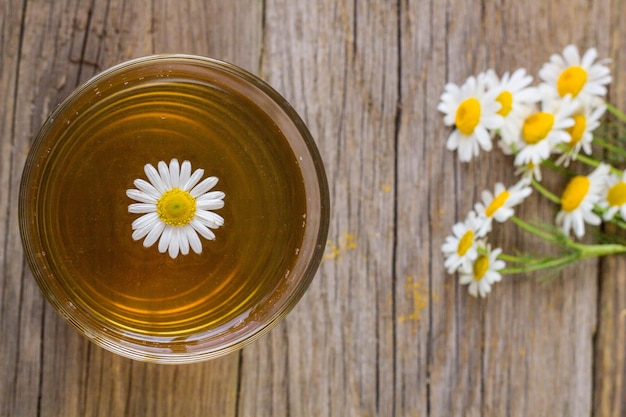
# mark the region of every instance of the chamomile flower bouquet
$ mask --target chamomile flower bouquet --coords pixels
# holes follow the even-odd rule
[[[575,45],[569,45],[559,54],[553,54],[538,72],[539,82],[533,83],[533,77],[522,68],[499,76],[492,70],[470,77],[460,86],[450,83],[446,85],[438,106],[445,125],[453,127],[446,144],[448,150],[456,152],[460,161],[468,162],[495,147],[510,156],[518,181],[514,184],[495,183],[492,190],[483,191],[480,199],[464,220],[454,224],[442,247],[445,268],[449,274],[458,273],[460,284],[467,284],[470,295],[484,297],[491,291],[492,285],[502,279],[502,275],[543,270],[555,270],[587,258],[626,253],[626,246],[617,235],[590,243],[580,242],[588,226],[600,226],[602,222],[609,222],[626,230],[626,170],[620,172],[619,159],[610,156],[626,157],[626,150],[620,143],[620,137],[603,138],[597,133],[606,123],[606,115],[626,124],[626,116],[606,101],[607,85],[612,81],[607,60],[599,60],[595,49],[589,49],[581,56]],[[502,249],[490,247],[489,236],[494,222],[502,223],[509,221],[529,233],[558,245],[560,254],[551,257],[503,253]],[[534,192],[554,202],[557,214],[546,226],[528,222],[515,215],[515,209]],[[565,188],[554,192],[542,184],[542,176],[547,171],[566,176]],[[592,146],[602,151],[604,160],[593,155]],[[573,163],[582,164],[574,170]]]

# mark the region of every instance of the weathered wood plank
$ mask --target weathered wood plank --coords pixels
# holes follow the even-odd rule
[[[1,131],[0,144],[0,331],[5,337],[0,338],[0,380],[0,416],[11,415],[18,406],[19,397],[16,391],[19,372],[20,354],[17,341],[17,325],[20,319],[20,294],[22,290],[21,265],[13,260],[18,243],[15,235],[17,225],[14,218],[15,212],[11,205],[17,195],[19,160],[16,158],[18,151],[15,147],[14,133],[15,129],[18,69],[19,65],[21,30],[23,15],[22,1],[3,2],[0,6],[0,78],[0,93],[5,103],[0,108],[0,127]]]
[[[262,390],[273,396],[269,401],[262,395],[242,397],[242,411],[245,416],[258,415],[258,409],[268,402],[274,415],[326,415],[361,416],[393,414],[393,331],[392,292],[394,279],[392,265],[394,214],[393,208],[395,124],[398,100],[398,5],[394,1],[368,2],[339,1],[335,2],[267,1],[262,73],[294,106],[304,118],[317,141],[326,164],[331,190],[332,216],[327,255],[320,273],[305,297],[279,330],[244,351],[242,394],[250,394],[260,375],[268,374],[265,381],[280,384]],[[285,364],[278,356],[278,369],[272,369],[276,362],[264,362],[270,352],[284,355]],[[286,340],[286,351],[274,350],[281,340]]]
[[[616,417],[626,414],[626,257],[614,257],[603,260],[601,264],[601,274],[599,283],[598,330],[594,346],[595,350],[594,375],[594,416],[603,417]],[[626,107],[626,80],[624,75],[626,68],[626,58],[622,43],[626,36],[626,31],[622,24],[626,16],[626,5],[619,1],[612,1],[610,5],[610,31],[606,40],[609,44],[614,78],[609,94],[611,102],[623,111]]]
[[[187,4],[164,2],[166,9],[185,12],[179,15],[165,14],[159,17],[145,12],[153,6],[151,2],[96,2],[68,0],[64,2],[27,2],[24,16],[14,12],[23,9],[21,3],[7,5],[14,13],[3,13],[3,32],[10,41],[2,43],[3,85],[14,104],[3,107],[3,126],[7,131],[2,142],[2,222],[2,248],[0,262],[2,266],[2,317],[3,334],[15,334],[17,338],[2,338],[1,362],[6,377],[1,379],[2,415],[57,415],[74,416],[97,415],[234,415],[237,409],[238,354],[196,366],[163,368],[119,358],[90,344],[64,322],[46,304],[30,273],[24,267],[17,225],[17,206],[7,202],[16,201],[20,175],[29,144],[51,109],[77,85],[99,71],[126,59],[152,53],[175,51],[215,56],[229,60],[256,72],[259,62],[262,9],[260,2],[242,3],[229,7],[199,4],[192,1]],[[199,38],[186,30],[210,27],[204,34],[231,32],[231,43],[207,37]]]
[[[42,369],[41,359],[43,352],[43,298],[23,260],[18,228],[17,203],[21,171],[32,139],[45,117],[50,100],[54,101],[58,88],[55,75],[65,67],[56,65],[59,51],[63,51],[65,46],[47,33],[64,33],[67,29],[62,19],[67,13],[68,2],[59,2],[54,5],[43,3],[5,2],[7,9],[4,18],[14,20],[8,23],[14,35],[8,36],[2,44],[9,54],[3,55],[3,77],[10,74],[12,82],[8,103],[1,111],[8,116],[3,125],[10,133],[3,136],[2,164],[8,174],[1,183],[2,202],[7,202],[6,209],[2,211],[2,236],[7,238],[1,248],[2,272],[1,276],[3,292],[1,321],[3,334],[13,335],[2,339],[0,350],[2,354],[2,366],[10,369],[3,373],[2,404],[2,415],[36,415],[40,409],[40,392]]]
[[[475,7],[472,3],[451,1],[446,4],[434,3],[432,9],[416,1],[404,9],[406,36],[402,38],[404,84],[398,166],[401,190],[398,195],[399,213],[409,213],[407,222],[398,224],[398,247],[415,256],[400,255],[396,260],[398,277],[412,277],[407,283],[416,292],[412,295],[397,283],[397,310],[411,311],[412,305],[424,308],[426,319],[405,329],[406,323],[397,323],[397,375],[413,375],[396,388],[397,408],[405,415],[591,415],[592,344],[596,308],[595,263],[589,263],[565,271],[562,277],[546,285],[537,284],[534,276],[509,278],[497,286],[486,301],[474,300],[444,272],[439,249],[454,222],[465,217],[483,188],[493,188],[495,180],[513,184],[511,160],[496,151],[470,164],[458,164],[455,156],[443,149],[448,130],[442,129],[441,117],[434,110],[445,81],[460,83],[469,76],[492,67],[501,72],[523,66],[535,74],[543,62],[569,42],[578,43],[581,47],[596,46],[606,54],[606,43],[596,43],[602,36],[608,16],[598,4],[563,2],[520,4],[494,2]],[[491,238],[493,245],[541,251],[544,246],[508,226],[496,228]],[[552,222],[553,208],[544,201],[530,200],[521,211],[522,216],[546,215],[544,221]],[[564,21],[578,21],[575,30],[559,24]],[[425,253],[430,262],[421,263],[416,255]],[[407,342],[411,330],[417,342]],[[416,143],[416,132],[420,132],[421,139]],[[428,196],[425,202],[416,196]]]
[[[0,91],[5,99],[0,117],[0,333],[0,403],[0,416],[174,416],[277,416],[489,416],[493,415],[618,416],[626,409],[626,314],[624,259],[605,260],[599,270],[593,261],[566,270],[545,285],[537,283],[534,276],[505,279],[485,301],[474,300],[444,272],[439,248],[454,221],[463,218],[483,188],[491,188],[496,179],[512,184],[511,160],[495,152],[475,163],[461,164],[443,147],[448,132],[435,109],[445,81],[462,82],[467,76],[494,66],[500,72],[524,66],[534,74],[549,56],[571,42],[613,58],[615,75],[626,65],[621,46],[626,8],[618,1],[493,2],[381,0],[371,1],[248,0],[244,1],[10,0],[0,3]],[[17,221],[17,196],[20,175],[29,145],[46,116],[76,85],[104,69],[126,59],[161,52],[194,53],[224,59],[261,75],[291,102],[309,126],[325,160],[331,188],[332,224],[323,266],[305,297],[287,319],[261,340],[239,352],[214,361],[191,366],[160,366],[129,361],[92,345],[60,319],[45,302],[23,260]],[[508,248],[546,250],[546,246],[508,225],[495,229],[493,243]],[[554,208],[537,198],[525,203],[520,215],[550,220]],[[623,77],[618,75],[611,89],[612,100],[626,109]],[[563,181],[552,179],[546,183],[556,191]]]

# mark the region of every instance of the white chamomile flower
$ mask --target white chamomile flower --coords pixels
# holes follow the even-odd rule
[[[500,223],[504,222],[514,215],[513,207],[521,203],[527,197],[531,194],[531,189],[528,180],[523,179],[508,189],[501,183],[496,183],[493,195],[489,190],[484,190],[481,195],[482,201],[475,204],[475,209],[482,222],[477,234],[480,238],[484,236],[491,230],[493,218]]]
[[[525,69],[521,68],[512,73],[506,72],[500,79],[493,70],[487,71],[487,85],[497,93],[495,100],[501,104],[501,106],[497,113],[503,117],[503,124],[499,131],[501,139],[506,145],[511,146],[519,137],[523,122],[530,112],[535,103],[540,101],[539,91],[533,87],[529,87],[533,80],[532,76],[528,75]]]
[[[541,165],[536,165],[531,162],[521,166],[516,169],[515,175],[519,175],[524,179],[530,182],[534,179],[540,183],[542,179],[541,169]]]
[[[561,97],[568,95],[585,100],[595,96],[605,96],[607,91],[606,86],[611,82],[610,70],[605,64],[609,61],[605,60],[593,63],[597,57],[597,52],[595,48],[591,48],[586,51],[581,59],[577,46],[569,45],[564,48],[562,55],[554,54],[550,57],[550,62],[544,64],[539,73],[539,77],[548,85]]]
[[[574,125],[574,120],[570,117],[575,109],[575,105],[569,96],[558,102],[546,100],[543,101],[541,110],[533,112],[524,120],[519,139],[516,143],[518,151],[514,161],[515,166],[526,165],[530,163],[538,166],[544,160],[548,159],[552,151],[558,144],[567,143],[571,140],[570,134],[566,130]]]
[[[626,169],[622,174],[621,179],[619,176],[612,174],[607,178],[606,187],[603,193],[603,199],[597,204],[602,208],[606,210],[603,215],[603,219],[606,221],[612,220],[617,212],[619,212],[623,220],[626,220]]]
[[[444,263],[444,266],[449,274],[453,273],[461,267],[469,267],[477,257],[476,240],[476,234],[480,224],[475,212],[471,211],[465,221],[456,223],[452,228],[453,235],[447,236],[441,249],[446,259]]]
[[[470,267],[459,270],[459,283],[463,285],[469,285],[468,290],[473,297],[480,297],[484,298],[491,290],[491,286],[496,282],[501,281],[502,276],[499,271],[505,268],[505,262],[496,258],[503,252],[499,247],[492,251],[489,245],[482,241],[477,242],[479,249],[479,254]]]
[[[571,160],[576,160],[581,150],[589,156],[592,152],[592,145],[593,137],[592,133],[600,124],[600,119],[606,110],[606,105],[603,103],[595,107],[579,102],[577,110],[573,113],[572,118],[574,121],[574,125],[566,129],[570,136],[571,140],[563,145],[566,149],[562,155],[557,159],[556,164],[559,165],[568,166]]]
[[[497,112],[501,106],[496,100],[496,91],[486,91],[485,77],[481,76],[477,78],[472,76],[460,87],[452,83],[448,83],[437,107],[440,112],[444,113],[444,125],[449,126],[455,126],[447,141],[447,150],[458,150],[459,161],[467,162],[479,154],[479,148],[489,152],[492,148],[492,142],[488,129],[497,129],[502,126],[503,118]]]
[[[132,222],[132,239],[137,240],[144,239],[143,246],[150,247],[159,239],[158,250],[162,253],[168,252],[171,258],[176,258],[179,252],[184,255],[188,255],[190,247],[197,254],[202,253],[202,244],[197,234],[208,240],[216,239],[211,229],[216,229],[224,224],[224,219],[219,215],[212,212],[223,207],[225,194],[220,191],[209,192],[218,182],[217,177],[209,177],[200,182],[204,174],[204,170],[198,169],[191,174],[191,163],[185,160],[180,166],[176,159],[172,159],[169,166],[161,160],[158,164],[158,171],[150,163],[143,167],[149,182],[142,179],[136,179],[133,184],[138,188],[125,191],[128,197],[139,202],[130,204],[128,209],[129,213],[144,214]]]
[[[587,176],[578,175],[572,178],[566,186],[561,196],[561,208],[556,217],[556,223],[567,236],[573,228],[575,235],[579,238],[583,237],[585,232],[585,223],[593,225],[599,225],[601,221],[600,217],[593,213],[594,204],[598,203],[601,198],[601,193],[605,186],[610,167],[605,164],[600,164],[592,173]]]

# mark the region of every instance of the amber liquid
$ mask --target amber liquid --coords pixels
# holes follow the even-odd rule
[[[267,113],[243,95],[231,90],[228,79],[183,66],[169,65],[148,73],[128,74],[108,80],[89,92],[57,118],[49,134],[59,137],[45,168],[44,181],[39,192],[37,221],[44,237],[44,252],[54,273],[62,278],[64,289],[72,295],[74,307],[88,310],[102,322],[120,327],[130,334],[146,336],[148,340],[168,340],[221,331],[242,321],[258,306],[266,302],[294,265],[303,238],[306,201],[298,161],[282,133]],[[124,194],[138,177],[146,179],[143,168],[146,163],[168,162],[173,158],[191,161],[192,169],[203,168],[206,176],[218,176],[219,182],[214,189],[225,192],[225,207],[215,211],[225,218],[225,225],[215,231],[215,241],[202,240],[203,250],[201,256],[194,253],[174,259],[158,252],[157,245],[147,248],[131,238],[131,222],[140,215],[128,213],[128,204],[135,203]]]

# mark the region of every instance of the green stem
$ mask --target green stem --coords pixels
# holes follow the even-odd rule
[[[515,215],[510,218],[516,225],[524,230],[543,238],[549,241],[557,241],[557,237],[550,233],[544,231],[535,226],[532,225],[524,221]]]
[[[530,260],[524,260],[518,257],[509,255],[501,254],[498,258],[508,262],[512,262],[525,265],[507,267],[499,271],[502,274],[509,274],[531,272],[545,269],[561,267],[578,260],[620,254],[626,254],[626,245],[614,244],[581,244],[572,242],[569,246],[573,248],[573,252],[565,256],[558,258],[553,258]]]
[[[597,167],[602,163],[592,158],[584,155],[578,154],[575,159],[587,165],[594,167],[594,168]],[[610,172],[616,175],[621,176],[622,172],[615,168],[611,165],[607,164],[610,168]]]
[[[533,187],[541,194],[548,199],[553,202],[560,205],[561,203],[560,198],[548,190],[544,187],[537,181],[533,178],[532,183]]]
[[[554,268],[560,267],[576,261],[578,258],[578,253],[573,253],[569,255],[561,258],[551,258],[551,259],[541,263],[537,263],[529,265],[517,266],[505,268],[499,271],[502,274],[509,274],[531,272],[545,269]]]
[[[564,175],[567,176],[571,177],[575,175],[571,170],[558,165],[553,161],[549,159],[542,161],[542,165],[547,167],[554,171],[559,172]]]
[[[593,158],[579,153],[576,156],[576,160],[581,162],[592,167],[596,168],[603,162],[597,160]],[[610,170],[613,174],[621,176],[622,172],[612,166],[613,165],[608,164],[610,168]],[[559,148],[565,152],[569,149],[564,145],[559,145]]]
[[[609,103],[605,102],[608,111],[615,116],[621,121],[626,123],[626,114],[625,114],[618,109]]]
[[[550,257],[542,258],[533,258],[526,256],[522,257],[518,256],[501,253],[498,257],[498,259],[502,260],[508,263],[521,264],[528,265],[532,265],[543,264],[556,258],[548,258]]]
[[[613,145],[611,144],[605,140],[597,137],[594,137],[593,142],[594,143],[604,148],[610,152],[618,154],[622,156],[626,156],[626,150],[618,146]]]
[[[616,214],[610,221],[610,223],[612,223],[623,229],[626,229],[626,222],[618,218]]]
[[[573,243],[571,246],[577,250],[580,254],[580,259],[585,259],[594,257],[598,257],[612,255],[622,254],[626,253],[626,245],[616,244],[611,243],[609,244],[587,244]]]
[[[590,157],[580,154],[576,155],[576,160],[581,162],[587,165],[594,167],[594,168],[599,166],[600,165],[600,161],[598,161]]]
[[[498,257],[498,259],[500,259],[506,262],[510,262],[521,263],[528,261],[522,257],[512,255],[504,254],[506,253],[501,253]]]
[[[618,226],[623,229],[626,229],[626,223],[624,220],[620,219],[618,215],[615,215],[609,222],[614,224]],[[606,210],[597,205],[594,205],[594,212],[601,217],[603,217],[603,215],[606,211]]]

